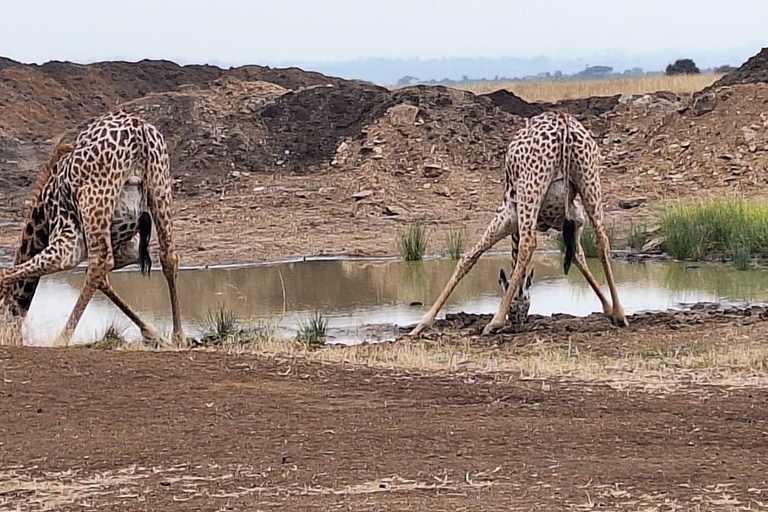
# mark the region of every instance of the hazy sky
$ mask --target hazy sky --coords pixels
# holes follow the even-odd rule
[[[448,0],[0,0],[0,55],[27,62],[42,62],[54,59],[82,62],[109,59],[163,58],[188,63],[215,62],[231,64],[301,61],[336,61],[368,57],[515,57],[553,56],[564,58],[617,52],[639,54],[670,50],[711,51],[753,44],[756,51],[768,42],[768,0]]]

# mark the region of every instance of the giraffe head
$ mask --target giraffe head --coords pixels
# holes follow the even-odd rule
[[[534,274],[534,268],[530,267],[524,275],[520,285],[511,302],[508,312],[508,319],[513,326],[520,326],[526,321],[531,302],[530,295],[530,291]],[[504,294],[509,287],[509,282],[503,268],[499,270],[499,283]]]

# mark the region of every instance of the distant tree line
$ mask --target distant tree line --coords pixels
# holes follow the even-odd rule
[[[406,86],[418,84],[439,85],[450,86],[460,84],[492,82],[558,81],[579,80],[594,80],[616,78],[627,78],[647,76],[652,76],[709,73],[729,73],[737,68],[727,65],[700,70],[692,59],[678,59],[673,63],[669,64],[664,71],[645,71],[639,67],[628,69],[621,72],[615,72],[613,67],[600,65],[586,66],[584,70],[571,74],[565,74],[560,71],[546,72],[528,76],[511,78],[502,76],[496,76],[492,78],[478,78],[472,79],[464,75],[461,80],[454,80],[446,78],[439,80],[432,79],[428,80],[422,80],[413,76],[403,76],[397,82],[397,86]]]

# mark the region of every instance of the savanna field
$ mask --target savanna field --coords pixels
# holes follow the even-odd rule
[[[187,341],[183,346],[147,346],[100,296],[84,317],[80,343],[53,347],[84,279],[81,269],[42,282],[24,325],[8,317],[0,334],[3,400],[0,409],[0,510],[269,510],[516,510],[727,511],[768,509],[765,450],[768,410],[768,282],[764,276],[768,242],[768,211],[765,200],[768,118],[761,107],[768,99],[768,49],[730,73],[582,81],[467,83],[455,88],[419,86],[385,88],[294,69],[183,67],[164,61],[30,66],[9,61],[0,66],[0,243],[6,267],[14,257],[34,179],[58,142],[72,141],[82,123],[118,104],[152,122],[168,140],[174,183],[174,233],[182,264],[179,287]],[[500,300],[499,267],[509,270],[509,245],[504,240],[466,277],[434,325],[418,338],[408,334],[444,287],[460,257],[479,240],[502,197],[505,146],[527,118],[550,109],[571,113],[592,132],[605,157],[602,180],[612,265],[630,326],[613,327],[578,270],[562,275],[563,238],[555,232],[540,233],[529,315],[524,325],[481,336]],[[167,289],[157,262],[150,279],[131,270],[111,273],[111,282],[127,302],[168,336],[170,327]],[[590,268],[606,292],[593,228],[586,227],[581,241]],[[155,234],[149,251],[159,263]]]

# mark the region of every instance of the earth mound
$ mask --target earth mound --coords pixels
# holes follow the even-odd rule
[[[713,88],[725,86],[749,84],[763,82],[768,82],[768,48],[763,48],[760,52],[750,58],[743,64],[735,70],[727,74],[713,84]]]

